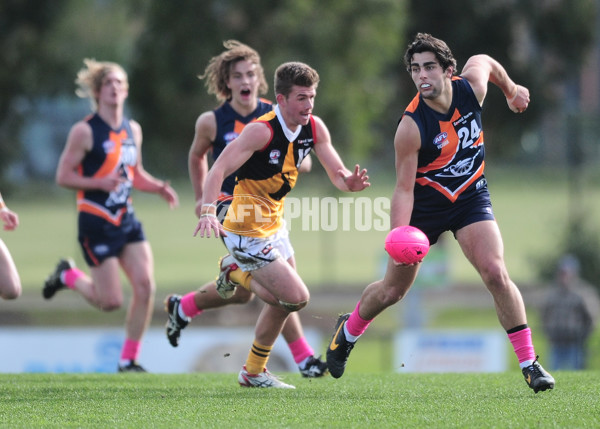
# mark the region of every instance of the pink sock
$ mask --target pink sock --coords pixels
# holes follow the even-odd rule
[[[302,337],[288,344],[288,346],[293,355],[295,362],[298,363],[302,362],[306,358],[314,355],[314,351],[308,343],[305,338],[306,337]]]
[[[84,272],[75,267],[70,269],[66,270],[61,273],[61,281],[70,289],[75,289],[75,284],[76,280],[84,275]]]
[[[367,320],[362,319],[359,315],[359,310],[360,302],[359,300],[355,309],[351,314],[346,322],[345,327],[348,333],[354,336],[358,336],[362,334],[367,328],[373,319]]]
[[[531,328],[525,328],[513,333],[507,334],[513,346],[515,352],[520,363],[529,360],[534,361],[536,358],[536,356],[532,342],[531,335]]]
[[[186,316],[192,318],[197,316],[203,312],[204,310],[198,309],[194,299],[196,292],[190,292],[182,297],[181,302],[181,307]]]
[[[121,356],[121,360],[137,360],[140,351],[141,345],[140,341],[130,340],[132,339],[126,339],[123,345]]]

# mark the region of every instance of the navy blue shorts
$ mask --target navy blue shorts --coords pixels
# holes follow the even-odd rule
[[[141,223],[136,218],[133,213],[127,213],[123,215],[120,226],[117,226],[97,216],[80,211],[78,219],[78,239],[82,249],[84,257],[88,266],[98,266],[108,257],[118,257],[125,246],[130,243],[140,242],[146,240]]]
[[[425,208],[420,208],[416,206],[413,210],[410,225],[418,228],[426,234],[429,240],[431,245],[435,244],[442,233],[446,231],[450,231],[454,234],[459,230],[464,227],[477,222],[487,220],[495,220],[493,213],[489,192],[485,188],[466,200],[452,203],[438,209],[429,207]]]

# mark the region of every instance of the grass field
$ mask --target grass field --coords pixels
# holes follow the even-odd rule
[[[426,428],[600,428],[600,405],[598,395],[599,372],[564,372],[555,374],[557,384],[554,390],[535,394],[527,387],[519,372],[495,374],[354,374],[349,372],[338,380],[328,377],[315,380],[303,379],[297,374],[284,374],[286,382],[294,384],[297,390],[259,389],[244,389],[237,385],[236,374],[153,375],[149,374],[83,375],[0,375],[0,428],[160,428],[164,427],[241,428]]]
[[[44,187],[28,186],[13,196],[5,198],[12,209],[18,212],[22,225],[14,232],[0,231],[0,236],[8,245],[19,269],[25,293],[18,303],[0,302],[0,309],[8,311],[26,302],[25,307],[34,309],[27,318],[32,324],[82,323],[122,326],[124,311],[108,314],[97,312],[86,305],[52,316],[52,306],[44,305],[40,295],[41,284],[60,256],[72,256],[80,266],[84,266],[76,236],[76,216],[73,192],[50,185]],[[565,173],[509,169],[487,170],[496,215],[504,236],[507,264],[512,277],[524,290],[539,283],[532,258],[551,253],[569,215],[571,199]],[[158,196],[135,192],[134,204],[153,248],[157,283],[157,303],[170,292],[185,293],[214,278],[218,259],[225,251],[220,241],[191,237],[197,221],[193,213],[193,196],[187,181],[183,180],[174,184],[180,195],[181,207],[171,211]],[[298,220],[293,221],[291,235],[300,272],[312,292],[335,290],[354,299],[366,284],[381,276],[385,257],[383,246],[385,231],[303,231]],[[290,196],[298,198],[365,196],[372,199],[391,196],[393,181],[389,172],[371,172],[372,187],[360,194],[331,194],[332,187],[325,178],[316,174],[304,176]],[[490,298],[488,309],[453,307],[429,315],[428,327],[482,327],[499,328]],[[471,285],[483,291],[478,276],[463,256],[452,237],[448,234],[443,246],[435,246],[433,252],[442,249],[448,269],[439,281],[457,285]],[[384,313],[370,331],[373,337],[386,339],[391,331],[398,328],[398,313],[405,307],[401,304]],[[586,209],[591,218],[600,212],[600,180],[588,180],[586,187]],[[544,339],[536,319],[535,308],[529,308],[530,323],[535,327],[534,342],[544,352]],[[349,311],[341,299],[331,303],[331,326],[338,311]],[[600,347],[600,333],[596,330],[591,347]],[[164,314],[157,312],[152,323],[164,324]],[[591,359],[592,368],[600,369],[600,357]],[[433,253],[427,258],[430,264],[433,260]],[[381,369],[386,371],[389,367],[382,364]]]
[[[592,371],[555,373],[557,388],[553,391],[534,394],[525,384],[520,373],[516,372],[513,353],[509,372],[498,374],[403,374],[392,371],[390,334],[398,327],[400,305],[383,313],[354,351],[344,379],[306,380],[295,374],[285,374],[286,381],[296,385],[296,391],[283,391],[243,389],[236,385],[236,374],[200,374],[170,375],[148,374],[105,375],[97,374],[0,374],[0,428],[109,427],[362,427],[570,427],[600,427],[598,388],[600,360],[593,356]],[[561,176],[501,170],[488,172],[495,209],[505,240],[507,264],[514,280],[527,288],[538,283],[530,258],[551,252],[569,212],[568,186]],[[16,303],[0,301],[0,311],[9,311],[23,302],[34,311],[29,323],[50,324],[39,307],[41,284],[60,256],[71,256],[83,266],[76,238],[76,218],[73,193],[64,190],[30,187],[6,201],[20,215],[21,225],[16,232],[0,232],[0,236],[8,244],[21,274],[25,295]],[[188,292],[214,277],[217,260],[224,250],[219,242],[191,237],[196,223],[190,187],[184,182],[175,184],[181,196],[181,207],[171,212],[155,195],[134,194],[137,213],[154,248],[158,301],[171,292]],[[380,276],[385,255],[382,246],[386,232],[300,231],[293,225],[291,233],[300,272],[311,289],[322,292],[332,287],[346,295],[358,294],[367,283]],[[448,307],[430,315],[427,327],[499,328],[490,299],[490,308]],[[450,236],[443,253],[451,269],[443,276],[449,284],[479,285],[478,278]],[[69,310],[74,323],[122,324],[124,313],[103,314],[83,307]],[[312,177],[294,191],[297,197],[347,196],[325,193],[331,187]],[[364,195],[370,198],[391,195],[393,181],[378,181],[371,173],[373,185]],[[600,210],[600,190],[590,185],[588,204],[591,217]],[[544,339],[538,328],[534,333],[537,353],[545,354]],[[335,303],[327,317],[334,323],[339,302]],[[600,346],[598,329],[592,341],[592,350]],[[535,311],[529,311],[531,325],[537,326]],[[155,314],[155,323],[164,323],[164,314]],[[64,311],[51,324],[66,320]]]

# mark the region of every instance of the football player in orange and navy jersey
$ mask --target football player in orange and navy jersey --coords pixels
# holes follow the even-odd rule
[[[328,129],[320,118],[312,115],[319,77],[317,72],[306,64],[292,62],[280,65],[275,72],[275,90],[277,105],[273,111],[264,115],[246,126],[238,138],[228,145],[208,173],[202,200],[200,218],[196,231],[202,237],[221,237],[238,267],[245,272],[251,272],[253,279],[249,287],[266,303],[257,322],[254,341],[245,364],[237,377],[239,384],[244,387],[295,388],[270,373],[266,367],[273,345],[290,314],[305,307],[309,298],[308,289],[294,268],[293,253],[286,228],[282,221],[282,211],[286,194],[294,187],[302,161],[313,149],[324,167],[331,181],[338,189],[348,192],[360,191],[369,186],[367,172],[356,165],[354,171],[348,170],[333,147]],[[237,171],[238,177],[230,207],[223,225],[218,218],[216,204],[224,178]]]
[[[2,239],[0,239],[0,299],[10,300],[18,298],[22,292],[22,288],[20,278],[16,266],[8,248]],[[4,225],[3,229],[7,231],[13,231],[19,226],[19,218],[17,214],[8,208],[0,193],[0,219]]]
[[[44,284],[43,297],[50,299],[61,289],[68,288],[81,293],[88,302],[102,311],[111,311],[122,307],[123,297],[119,268],[123,269],[132,286],[133,292],[126,319],[126,336],[117,368],[119,372],[146,372],[138,362],[142,339],[152,316],[155,288],[152,250],[145,237],[142,226],[135,216],[131,200],[131,188],[160,195],[172,208],[178,206],[178,196],[168,183],[155,178],[144,169],[141,156],[142,130],[136,121],[126,118],[122,112],[128,93],[127,73],[117,64],[86,59],[84,67],[78,72],[78,96],[90,98],[94,112],[72,127],[58,164],[56,180],[59,185],[77,191],[78,237],[85,260],[90,270],[90,277],[78,269],[70,259],[61,260]]]
[[[490,82],[498,87],[506,97],[509,108],[517,114],[525,111],[530,101],[528,89],[514,83],[500,64],[487,55],[476,55],[469,58],[459,76],[455,76],[457,68],[456,61],[446,43],[427,34],[419,33],[406,51],[404,60],[418,93],[406,109],[398,125],[395,140],[397,181],[391,204],[391,226],[412,225],[422,230],[433,245],[443,231],[452,231],[466,257],[476,269],[493,297],[499,321],[513,346],[527,384],[536,392],[554,388],[554,379],[539,364],[535,353],[520,291],[510,278],[504,262],[502,237],[494,217],[484,172],[484,136],[481,119],[482,107]],[[402,299],[413,283],[419,269],[419,264],[407,265],[396,264],[390,257],[384,279],[368,285],[353,312],[340,316],[327,355],[328,366],[332,375],[337,378],[343,374],[349,354],[358,338],[373,319],[385,309]]]
[[[214,162],[229,143],[238,137],[245,125],[262,115],[273,110],[272,102],[258,97],[267,93],[268,86],[266,82],[258,53],[250,47],[235,40],[229,40],[224,43],[226,50],[211,59],[204,73],[200,78],[205,79],[209,94],[213,93],[222,104],[216,109],[202,113],[196,121],[195,134],[189,153],[189,171],[196,201],[196,215],[200,215],[205,178],[208,171],[207,154],[211,153]],[[165,308],[168,314],[166,329],[167,338],[173,347],[178,347],[182,331],[192,319],[206,310],[232,304],[241,304],[249,302],[255,295],[248,289],[235,287],[240,283],[248,285],[252,276],[239,270],[230,271],[231,267],[225,267],[220,276],[231,290],[225,296],[217,287],[217,281],[212,281],[204,285],[199,289],[181,296],[175,294],[169,295],[165,301]],[[314,356],[314,351],[305,338],[300,320],[297,314],[293,314],[288,320],[282,332],[302,375],[306,377],[320,377],[326,373],[326,363]],[[234,173],[226,178],[221,187],[219,210],[224,216],[234,191],[236,174]],[[309,171],[311,160],[308,156],[302,164],[301,171]],[[225,257],[219,262],[227,264],[230,258]],[[230,280],[223,279],[227,274]]]

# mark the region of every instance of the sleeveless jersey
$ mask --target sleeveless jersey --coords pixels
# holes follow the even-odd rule
[[[482,109],[469,83],[461,77],[452,77],[453,94],[452,103],[447,115],[437,112],[427,106],[420,95],[415,96],[404,113],[412,118],[419,128],[421,139],[414,195],[414,205],[420,207],[447,206],[486,189],[486,182],[484,176],[484,138],[481,120]]]
[[[226,102],[218,108],[213,111],[215,115],[217,127],[216,139],[212,142],[212,152],[213,160],[216,160],[228,144],[236,138],[237,138],[246,124],[268,112],[272,111],[273,107],[270,101],[263,99],[259,99],[257,107],[252,113],[246,116],[242,116],[234,110],[229,102]],[[232,195],[235,185],[235,180],[236,174],[234,173],[226,178],[223,183],[221,188],[221,192],[227,195]]]
[[[271,132],[271,139],[263,149],[256,152],[240,167],[231,205],[224,223],[225,229],[239,235],[254,237],[267,237],[277,232],[282,227],[284,202],[285,197],[295,185],[298,177],[298,169],[302,161],[311,151],[315,143],[315,119],[311,116],[308,124],[299,128],[294,134],[286,126],[277,107],[273,111],[262,116],[257,121],[263,123],[269,127]]]
[[[114,225],[119,226],[123,215],[132,210],[131,203],[131,192],[135,166],[137,162],[138,151],[134,142],[132,130],[128,119],[124,118],[120,128],[114,131],[97,113],[85,119],[92,129],[93,137],[93,143],[91,151],[87,153],[78,167],[79,174],[86,177],[103,177],[117,170],[124,180],[115,191],[108,192],[97,190],[78,190],[77,195],[77,207],[80,212],[85,212],[100,217]]]

